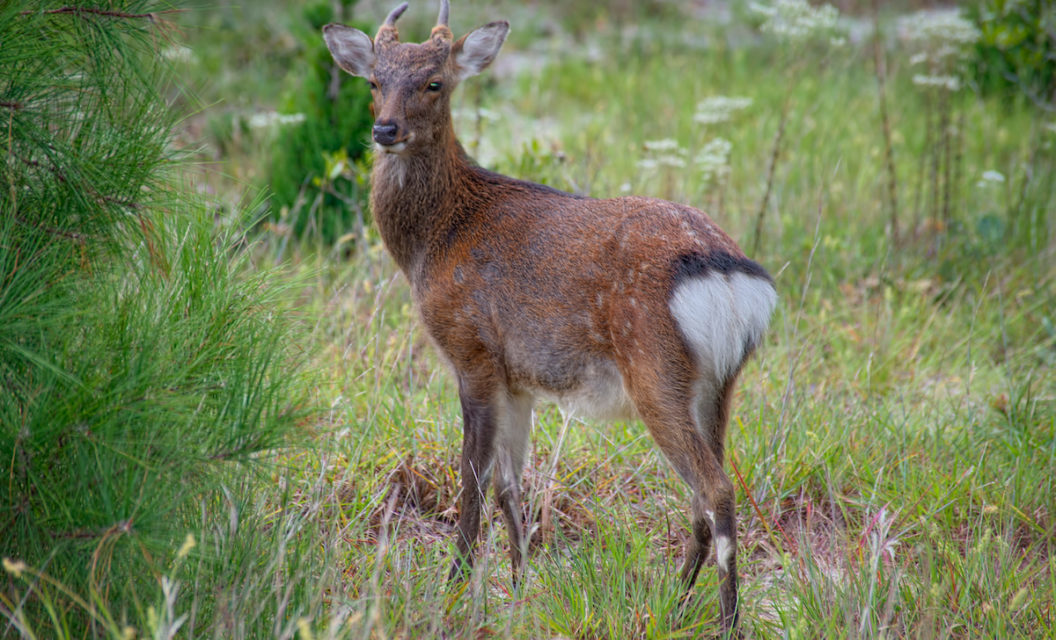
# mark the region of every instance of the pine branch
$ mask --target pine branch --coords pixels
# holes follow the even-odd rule
[[[97,201],[126,207],[133,210],[138,210],[142,207],[139,203],[130,200],[100,193],[89,185],[84,185],[84,187]],[[51,166],[47,166],[37,161],[27,158],[17,157],[20,161],[29,166],[44,169],[52,173],[56,177],[59,182],[66,183],[67,179],[62,170],[53,164]]]
[[[126,19],[148,19],[152,21],[156,21],[158,15],[184,12],[184,9],[173,9],[155,12],[143,13],[136,14],[111,10],[107,10],[89,7],[75,7],[67,6],[62,8],[43,11],[42,13],[47,15],[64,14],[81,15],[86,14],[97,15],[106,17]],[[21,11],[20,15],[30,15],[38,12],[31,10]]]
[[[29,221],[18,215],[14,215],[14,220],[21,225],[43,231],[48,234],[67,238],[76,242],[81,245],[87,244],[88,236],[79,233],[39,224]]]

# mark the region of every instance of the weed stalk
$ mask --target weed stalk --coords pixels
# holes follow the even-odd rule
[[[878,0],[871,0],[874,30],[874,70],[876,78],[878,91],[878,102],[885,147],[885,160],[887,175],[887,199],[891,239],[893,245],[898,246],[900,242],[900,235],[898,214],[897,181],[892,141],[890,115],[887,108],[886,91],[886,78],[887,72],[884,39],[879,20]]]

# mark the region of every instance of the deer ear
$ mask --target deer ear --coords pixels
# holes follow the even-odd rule
[[[366,78],[370,76],[375,60],[374,48],[373,43],[369,36],[357,29],[338,24],[328,24],[323,29],[323,36],[329,50],[338,66],[352,75]]]
[[[478,28],[463,37],[455,43],[452,50],[456,67],[461,80],[479,73],[489,65],[496,57],[509,32],[509,23],[505,21],[496,21]]]

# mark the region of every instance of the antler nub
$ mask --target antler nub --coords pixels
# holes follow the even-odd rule
[[[391,11],[383,23],[379,28],[374,40],[376,47],[385,47],[394,44],[398,41],[398,33],[395,22],[404,12],[408,7],[408,3],[404,2]]]
[[[449,16],[449,0],[441,0],[441,5],[437,22],[437,26],[448,26]]]
[[[383,26],[395,27],[395,21],[405,12],[408,7],[408,3],[404,2],[391,11],[383,24]]]
[[[431,37],[435,40],[450,42],[453,38],[453,34],[448,26],[449,16],[449,0],[441,0],[441,4],[437,24],[431,31]]]

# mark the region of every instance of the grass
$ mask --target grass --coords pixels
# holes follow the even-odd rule
[[[716,208],[716,190],[692,170],[639,171],[645,141],[673,138],[691,158],[708,140],[721,135],[733,144],[718,222],[749,247],[783,102],[790,113],[756,258],[775,274],[781,298],[767,342],[741,376],[727,448],[738,501],[743,631],[756,638],[1056,637],[1056,486],[1056,464],[1054,192],[1052,119],[1020,101],[961,92],[954,98],[961,162],[952,223],[939,227],[928,216],[926,96],[912,84],[910,63],[890,47],[888,96],[903,242],[888,240],[884,142],[868,40],[835,52],[807,50],[802,65],[734,13],[731,24],[663,12],[609,20],[592,15],[589,29],[545,2],[530,16],[510,2],[477,10],[458,4],[455,31],[509,14],[516,30],[494,80],[471,79],[455,99],[456,127],[486,166],[603,198],[631,191]],[[174,551],[168,585],[134,603],[104,603],[118,636],[126,625],[153,637],[542,638],[678,638],[714,632],[718,604],[715,571],[705,568],[686,615],[679,617],[675,572],[687,534],[689,495],[638,424],[566,423],[553,408],[539,407],[525,480],[526,512],[534,526],[529,578],[513,591],[499,512],[485,519],[480,567],[462,589],[447,588],[462,430],[455,386],[438,363],[416,320],[407,287],[375,237],[352,251],[298,242],[269,227],[259,235],[255,259],[262,270],[280,262],[301,275],[300,318],[312,328],[304,350],[314,370],[315,449],[277,454],[261,477],[232,478],[228,499],[202,505],[204,527],[187,556]],[[262,70],[256,55],[226,63],[227,31],[190,31],[191,48],[210,64],[190,67],[191,77],[222,103],[188,121],[187,141],[216,108],[274,108],[275,91],[291,81]],[[266,139],[224,139],[227,172],[199,178],[221,202],[237,200],[266,164]],[[693,122],[695,104],[711,95],[750,96],[753,105],[719,126]],[[252,33],[280,25],[286,7],[265,4],[235,28]],[[410,11],[404,37],[424,37],[433,10],[417,5]],[[1004,183],[976,185],[989,169],[1004,174]],[[62,625],[41,619],[38,634]]]

